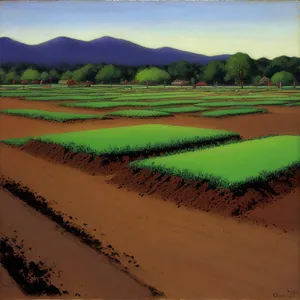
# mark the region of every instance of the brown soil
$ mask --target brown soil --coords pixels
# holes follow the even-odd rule
[[[148,124],[161,124],[198,127],[216,129],[230,130],[240,133],[243,138],[250,138],[273,134],[300,134],[300,107],[271,107],[267,107],[271,113],[267,114],[258,115],[237,116],[225,118],[197,118],[184,114],[178,114],[171,118],[167,117],[146,119],[125,118],[109,120],[92,120],[81,122],[59,124],[55,122],[44,122],[40,120],[29,119],[15,116],[11,116],[0,114],[0,139],[55,133],[78,131],[95,129]],[[0,98],[0,109],[17,108],[32,108],[56,111],[94,113],[95,111],[83,109],[77,109],[66,107],[55,107],[53,103],[29,102],[12,99],[14,101],[10,103],[7,99]],[[98,114],[104,114],[97,110]]]
[[[217,189],[211,186],[206,182],[186,180],[176,176],[170,176],[149,171],[145,169],[139,170],[135,170],[128,168],[123,168],[123,170],[116,173],[109,182],[117,184],[119,189],[125,187],[139,192],[141,196],[148,195],[157,196],[162,199],[171,201],[176,203],[177,207],[184,206],[190,207],[202,210],[206,212],[217,212],[223,215],[243,218],[247,213],[248,219],[251,211],[268,203],[274,202],[278,199],[296,189],[296,187],[300,187],[300,170],[292,171],[288,174],[264,183],[254,183],[251,187],[249,185],[238,190],[222,189]],[[281,221],[283,231],[292,224],[293,230],[300,230],[298,217],[293,224],[289,218],[288,225]],[[263,223],[266,224],[266,219]]]
[[[25,294],[35,296],[47,295],[50,296],[60,296],[63,294],[69,294],[66,290],[62,291],[57,287],[51,283],[51,276],[54,272],[51,268],[47,268],[43,261],[28,261],[24,255],[25,254],[23,240],[21,244],[18,243],[17,237],[10,239],[4,235],[0,240],[0,260],[3,267],[7,270],[9,274],[17,283]]]
[[[179,209],[174,205],[146,195],[142,197],[135,192],[117,188],[113,185],[107,184],[107,177],[90,175],[64,165],[53,163],[14,148],[1,146],[1,172],[6,178],[11,177],[32,189],[47,199],[52,208],[72,216],[76,216],[76,225],[87,223],[86,230],[93,233],[96,238],[106,240],[121,252],[131,253],[142,267],[128,266],[130,272],[139,278],[165,292],[169,298],[232,298],[273,299],[273,292],[285,293],[287,289],[299,289],[299,269],[297,264],[299,257],[299,235],[291,231],[285,233],[271,226],[267,228],[244,222],[238,224],[236,220],[183,207]],[[291,193],[285,196],[285,202],[290,197],[296,197]],[[43,242],[45,237],[39,237]],[[263,216],[266,218],[268,210]]]
[[[0,288],[1,294],[0,299],[4,297],[7,299],[18,299],[25,298],[25,296],[21,290],[6,270],[1,264],[0,266]]]
[[[87,246],[78,242],[73,236],[65,232],[62,228],[53,226],[52,221],[41,215],[33,209],[22,203],[21,199],[14,197],[7,191],[0,189],[1,200],[0,205],[2,216],[1,235],[13,237],[13,240],[22,240],[22,245],[19,249],[23,254],[7,255],[11,251],[6,251],[11,244],[3,244],[7,247],[1,247],[1,252],[5,258],[3,265],[9,270],[13,277],[27,294],[32,295],[44,294],[48,295],[53,294],[63,295],[68,293],[68,298],[78,296],[85,298],[133,298],[150,297],[150,290],[140,284],[108,262],[105,258]],[[35,203],[28,190],[15,187],[14,192],[18,191],[30,204]],[[45,199],[35,201],[42,201],[44,208],[47,203]],[[25,270],[29,272],[25,278]]]

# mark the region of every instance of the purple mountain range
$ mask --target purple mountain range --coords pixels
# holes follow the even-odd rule
[[[65,64],[109,63],[130,66],[136,66],[148,64],[151,65],[165,65],[184,60],[193,63],[198,63],[205,64],[213,60],[226,60],[230,55],[207,56],[166,47],[154,49],[141,46],[125,40],[108,37],[104,37],[87,42],[66,37],[59,37],[37,45],[28,45],[3,36],[0,40],[0,63],[29,63],[41,65],[55,66]]]

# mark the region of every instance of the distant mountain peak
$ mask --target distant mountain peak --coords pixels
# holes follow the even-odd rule
[[[60,36],[36,45],[27,45],[6,37],[0,38],[0,63],[31,63],[45,65],[77,64],[98,63],[107,63],[111,64],[132,66],[147,65],[164,65],[183,60],[193,63],[205,64],[212,60],[221,59],[227,59],[229,55],[221,55],[211,57],[176,49],[170,47],[152,48],[147,48],[127,40],[116,38],[109,36],[105,36],[89,41],[83,41],[64,36]]]

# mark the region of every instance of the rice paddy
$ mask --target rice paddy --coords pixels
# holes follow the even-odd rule
[[[36,101],[49,101],[68,100],[90,100],[111,99],[115,97],[116,96],[110,95],[57,95],[53,96],[48,95],[50,96],[39,96],[33,97],[34,96],[27,97],[26,95],[25,99],[27,100]]]
[[[134,101],[130,102],[113,101],[115,102],[110,101],[100,102],[95,102],[65,103],[59,105],[64,106],[73,107],[90,108],[109,108],[130,106],[135,107],[135,106],[140,107],[152,107],[161,106],[176,105],[191,104],[195,104],[203,102],[200,100],[170,100],[168,101],[162,101],[142,102],[138,102]]]
[[[213,107],[217,107],[236,106],[247,106],[266,105],[281,105],[286,104],[286,101],[280,100],[267,100],[263,101],[250,101],[246,102],[240,101],[212,102],[205,102],[197,104],[194,105],[196,106]]]
[[[118,101],[127,100],[127,101],[132,100],[146,100],[161,99],[174,98],[172,99],[178,98],[182,98],[186,99],[191,98],[200,98],[200,95],[195,93],[183,93],[179,94],[175,93],[166,94],[163,93],[154,95],[150,94],[146,95],[139,94],[141,95],[129,95],[118,97],[114,100]]]
[[[127,117],[140,118],[159,117],[169,116],[172,114],[165,112],[161,111],[143,110],[121,110],[114,112],[105,115],[108,116],[114,116]]]
[[[299,150],[300,136],[294,136],[284,135],[282,136],[275,136],[254,140],[239,142],[207,149],[199,150],[155,158],[151,158],[140,161],[133,162],[129,165],[134,168],[145,168],[157,172],[170,175],[179,176],[186,179],[199,180],[206,180],[219,187],[226,188],[236,187],[250,182],[266,180],[269,176],[273,176],[292,167],[299,166],[300,162],[300,154]]]
[[[28,109],[6,109],[8,110],[4,110],[0,111],[2,113],[10,115],[19,116],[36,119],[41,119],[49,121],[63,122],[79,120],[96,119],[101,119],[104,117],[100,115],[90,114],[69,113],[63,112],[56,112],[40,110]]]
[[[207,110],[208,109],[204,107],[186,106],[182,106],[184,107],[180,107],[160,108],[156,108],[156,110],[165,112],[170,113],[187,113],[198,112]]]
[[[261,108],[235,108],[233,109],[227,109],[217,110],[205,112],[202,113],[201,116],[206,117],[214,117],[219,118],[217,117],[236,116],[241,115],[250,114],[267,113],[268,111],[267,109]]]
[[[177,148],[199,144],[218,142],[230,139],[239,139],[240,135],[234,132],[222,130],[205,129],[199,128],[179,126],[159,125],[154,125],[150,125],[130,126],[75,132],[56,134],[45,135],[33,138],[36,140],[52,144],[58,144],[75,153],[81,152],[93,155],[122,155],[141,152],[153,152]]]
[[[294,106],[300,106],[300,102],[291,102],[293,103],[288,103],[283,106],[289,106],[293,107]]]

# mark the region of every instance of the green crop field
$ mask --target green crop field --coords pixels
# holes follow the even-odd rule
[[[293,107],[294,106],[300,106],[300,102],[291,102],[293,103],[288,103],[283,106],[289,106]]]
[[[20,147],[24,145],[29,141],[35,138],[31,136],[27,137],[21,138],[9,138],[1,140],[0,141],[1,142],[7,144],[7,145],[16,146]]]
[[[63,96],[59,95],[52,96],[48,95],[50,96],[25,97],[26,100],[37,101],[49,101],[68,100],[92,100],[109,99],[109,100],[115,97],[116,96],[110,95],[61,95]]]
[[[119,96],[114,100],[119,101],[125,100],[127,101],[131,100],[135,101],[140,100],[151,100],[155,99],[180,98],[200,98],[200,94],[198,93],[160,93],[158,94],[141,94],[137,95],[133,94],[121,96]]]
[[[158,111],[161,111],[171,113],[189,113],[203,111],[207,110],[208,109],[204,107],[186,106],[182,106],[184,107],[179,107],[161,108],[157,108]],[[156,109],[155,107],[154,109]]]
[[[127,117],[140,118],[159,117],[169,116],[172,114],[165,112],[161,111],[149,110],[121,110],[114,112],[105,115],[108,116],[116,116]]]
[[[286,101],[274,100],[266,100],[264,101],[247,101],[249,102],[233,101],[215,102],[206,102],[195,104],[195,106],[213,107],[217,107],[236,106],[247,106],[266,105],[280,105],[288,103]]]
[[[236,95],[212,96],[206,96],[202,98],[205,100],[211,100],[230,99],[255,99],[272,98],[281,98],[281,100],[289,100],[287,99],[291,96],[287,96],[280,94],[267,94],[255,93],[257,94],[245,95]],[[295,96],[294,94],[293,96]]]
[[[268,112],[268,110],[263,108],[236,108],[232,109],[227,109],[217,110],[205,112],[202,113],[201,116],[206,117],[217,117],[233,116],[249,114],[266,113]]]
[[[200,128],[151,124],[151,125],[132,126],[74,132],[39,136],[32,139],[41,141],[47,143],[58,144],[74,152],[83,152],[94,156],[99,155],[124,155],[142,152],[152,152],[176,149],[194,145],[209,143],[217,143],[232,139],[241,139],[238,133],[222,130],[204,129]],[[22,139],[12,139],[2,140],[2,142],[12,145],[21,145],[32,138],[21,138]]]
[[[200,100],[170,100],[168,101],[164,101],[142,102],[124,102],[119,101],[111,102],[113,101],[99,102],[91,102],[67,103],[59,104],[62,106],[74,107],[89,108],[110,108],[119,107],[132,106],[149,107],[173,105],[190,104],[195,104],[203,102]]]
[[[217,187],[229,188],[237,187],[255,181],[266,181],[270,176],[275,175],[292,167],[299,166],[300,162],[300,154],[299,150],[300,136],[274,136],[260,139],[234,143],[221,146],[188,152],[137,161],[130,164],[131,167],[140,169],[144,168],[165,174],[179,176],[186,179],[197,180],[207,180]]]
[[[119,97],[120,98],[137,98],[141,97],[162,96],[184,96],[188,95],[189,96],[191,95],[198,96],[200,95],[200,91],[196,90],[198,91],[185,91],[187,92],[182,91],[180,92],[176,91],[166,92],[162,91],[158,92],[154,91],[155,92],[149,92],[147,91],[143,93],[136,93],[124,94]]]
[[[4,110],[0,111],[2,113],[11,115],[20,116],[36,119],[41,119],[51,121],[64,122],[76,120],[97,119],[101,119],[104,117],[100,115],[90,114],[69,113],[63,112],[54,112],[41,110],[27,109],[6,109],[8,110]]]

